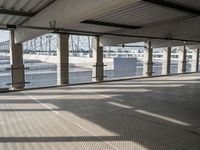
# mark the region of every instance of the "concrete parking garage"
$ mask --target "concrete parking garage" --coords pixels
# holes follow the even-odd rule
[[[78,0],[2,0],[0,4],[0,29],[9,31],[9,41],[3,43],[9,43],[10,50],[4,50],[10,53],[6,55],[9,59],[9,68],[1,72],[8,74],[11,81],[9,91],[0,93],[0,149],[7,150],[32,150],[78,149],[97,150],[109,149],[118,150],[141,150],[145,149],[154,150],[167,150],[172,149],[177,150],[200,150],[200,119],[199,100],[200,76],[199,71],[200,27],[200,3],[196,0],[187,1],[183,0]],[[56,39],[55,74],[57,84],[53,87],[27,89],[26,72],[27,68],[23,59],[23,44],[22,43],[45,34],[54,34]],[[142,42],[143,54],[143,59],[140,63],[142,77],[136,79],[128,78],[118,79],[105,82],[105,71],[104,46],[119,46],[124,47],[128,44]],[[93,83],[77,85],[69,85],[70,48],[69,43],[70,35],[85,36],[91,36],[93,41],[90,50],[92,52],[91,79]],[[160,77],[153,77],[154,71],[153,51],[157,48],[162,48],[163,63]],[[171,56],[173,47],[178,47],[177,53],[176,74],[172,76],[172,63]],[[117,71],[121,74],[119,70],[125,68],[130,71],[132,67],[127,65],[124,60],[120,64]],[[191,50],[190,59],[190,72],[186,75],[188,62],[187,55],[188,48]],[[80,62],[83,68],[85,62]],[[2,90],[6,89],[0,85]]]

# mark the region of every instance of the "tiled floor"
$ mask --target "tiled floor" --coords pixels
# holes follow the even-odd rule
[[[0,94],[0,149],[5,150],[59,150],[104,150],[108,149],[115,150],[141,150],[145,149],[156,150],[200,150],[200,74],[191,74],[189,75],[180,75],[176,76],[134,80],[75,86],[34,90],[19,92]]]

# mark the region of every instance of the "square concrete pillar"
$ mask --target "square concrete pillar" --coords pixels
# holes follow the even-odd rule
[[[192,52],[192,65],[191,72],[198,72],[199,70],[199,51],[200,53],[199,49],[193,49]]]
[[[170,71],[171,61],[171,47],[167,47],[169,48],[164,48],[163,51],[163,58],[162,71],[162,75],[170,75]]]
[[[57,37],[57,83],[58,85],[69,84],[69,35],[67,34],[58,34]]]
[[[153,73],[153,50],[151,46],[151,41],[145,43],[144,56],[143,72],[143,75],[146,76],[151,77]]]
[[[104,70],[103,55],[103,47],[100,46],[99,37],[93,37],[93,43],[92,47],[93,53],[93,60],[95,64],[93,67],[93,81],[95,82],[99,82],[103,81],[104,77]]]
[[[178,73],[185,73],[186,71],[186,63],[187,63],[186,59],[187,49],[186,51],[186,46],[181,46],[179,49],[179,58],[178,69]]]
[[[15,43],[14,38],[14,31],[10,31],[10,58],[11,68],[12,84],[12,88],[15,89],[23,89],[25,86],[24,68],[23,59],[23,52],[22,43]]]

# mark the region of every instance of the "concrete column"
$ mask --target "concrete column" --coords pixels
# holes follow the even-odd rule
[[[24,69],[23,58],[23,52],[22,43],[15,44],[14,35],[14,31],[10,31],[10,60],[11,66],[12,82],[12,88],[15,89],[23,89],[25,86]]]
[[[163,51],[163,58],[162,73],[164,75],[170,75],[170,71],[171,61],[171,47],[167,47],[169,48],[164,48]]]
[[[179,60],[178,69],[178,73],[185,73],[186,71],[186,62],[187,64],[186,57],[186,52],[187,54],[186,46],[181,46],[179,49]]]
[[[145,43],[144,56],[143,72],[143,75],[146,76],[151,77],[153,73],[153,50],[151,46],[151,41]]]
[[[199,70],[199,51],[200,53],[199,49],[193,49],[192,58],[192,65],[191,72],[198,72]]]
[[[68,84],[69,82],[69,35],[67,34],[58,34],[57,37],[57,84],[59,85]]]
[[[99,82],[103,81],[104,77],[104,70],[103,55],[103,47],[100,46],[99,37],[93,37],[93,42],[92,46],[93,52],[93,59],[95,64],[93,68],[93,81],[95,82]]]

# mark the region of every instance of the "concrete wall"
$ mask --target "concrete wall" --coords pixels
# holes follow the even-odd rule
[[[78,66],[86,67],[87,69],[87,67],[90,68],[94,65],[95,65],[94,60],[93,58],[76,57],[75,57],[69,57],[69,62],[77,65]],[[41,62],[53,63],[57,63],[58,59],[57,61],[57,56],[52,56],[40,55],[24,54],[24,59],[29,60],[35,60],[37,59],[43,61]],[[111,58],[104,58],[104,62],[108,64],[112,64],[113,63],[113,59]]]
[[[114,58],[114,77],[118,77],[131,76],[135,74],[136,72],[137,62],[137,58]]]

